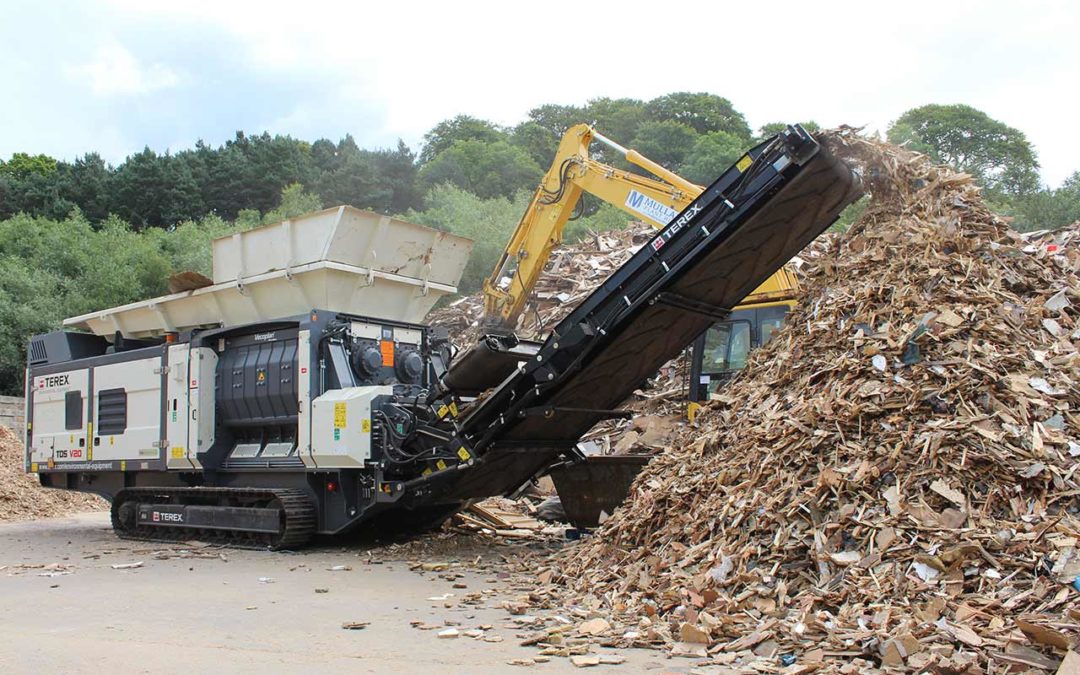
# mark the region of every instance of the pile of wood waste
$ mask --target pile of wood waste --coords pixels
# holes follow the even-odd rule
[[[582,447],[587,453],[606,454],[654,454],[667,448],[678,434],[687,430],[691,351],[688,347],[680,356],[667,363],[648,383],[649,387],[636,390],[633,395],[621,408],[635,414],[631,419],[614,418],[600,422],[582,438]],[[818,237],[789,264],[802,284],[819,261],[833,255],[839,243],[839,233],[829,232]]]
[[[594,535],[564,552],[558,564],[567,604],[603,613],[611,623],[603,638],[612,646],[652,646],[708,664],[766,672],[864,672],[887,668],[944,673],[1051,671],[1074,658],[1080,635],[1080,276],[1080,223],[1050,236],[1058,245],[1023,238],[987,209],[971,177],[931,164],[924,156],[843,130],[822,134],[825,143],[859,170],[871,199],[863,215],[807,273],[802,300],[782,331],[753,355],[748,366],[699,419],[696,428],[681,431],[638,477],[628,500]]]
[[[454,515],[450,522],[450,527],[467,532],[473,532],[513,539],[532,539],[543,535],[550,536],[561,534],[562,528],[545,523],[537,518],[539,499],[525,497],[515,500],[495,496],[467,506],[461,511]]]
[[[107,508],[107,503],[99,497],[82,493],[41,488],[36,476],[24,473],[24,454],[23,445],[17,434],[8,427],[0,425],[0,521],[55,517],[82,511],[98,510]]]

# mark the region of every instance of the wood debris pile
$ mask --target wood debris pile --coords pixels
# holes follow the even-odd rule
[[[26,474],[23,470],[24,455],[23,444],[14,431],[5,426],[0,426],[0,521],[54,517],[82,511],[100,510],[108,507],[105,501],[93,495],[74,492],[47,489],[40,486],[35,476]]]
[[[608,611],[619,643],[664,647],[718,664],[755,662],[772,672],[809,672],[825,662],[854,672],[884,667],[951,672],[1002,672],[1014,667],[1052,669],[1080,639],[1080,308],[1080,253],[1075,246],[1033,248],[984,206],[972,178],[932,164],[917,154],[843,130],[823,136],[835,152],[860,169],[872,200],[832,254],[818,258],[805,282],[805,295],[783,331],[756,354],[695,429],[683,433],[640,474],[627,501],[596,535],[569,550],[559,563],[571,602]],[[1076,242],[1080,225],[1054,236]]]
[[[505,498],[490,498],[467,506],[450,520],[450,525],[462,530],[482,533],[512,539],[529,539],[545,534],[549,535],[560,532],[559,528],[546,525],[535,517],[537,507],[527,497],[516,501]]]

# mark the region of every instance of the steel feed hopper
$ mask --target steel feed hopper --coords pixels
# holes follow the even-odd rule
[[[213,242],[213,285],[69,318],[63,325],[110,337],[118,331],[126,337],[140,338],[205,326],[232,326],[303,314],[314,308],[419,324],[441,296],[455,292],[473,245],[470,239],[344,205],[219,238]]]

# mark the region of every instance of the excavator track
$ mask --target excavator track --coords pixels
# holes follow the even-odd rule
[[[314,535],[317,521],[315,505],[308,493],[298,489],[192,487],[140,487],[123,489],[112,500],[111,517],[114,531],[120,538],[169,542],[195,540],[237,548],[281,550],[301,546]]]

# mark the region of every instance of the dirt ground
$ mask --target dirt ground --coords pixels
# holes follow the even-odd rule
[[[509,664],[516,659],[531,659],[537,651],[517,645],[524,631],[498,602],[507,596],[495,563],[514,549],[487,546],[467,538],[427,553],[423,562],[448,562],[448,570],[411,571],[410,562],[424,542],[401,546],[378,546],[369,541],[317,546],[292,554],[125,541],[113,537],[105,512],[63,518],[0,524],[0,669],[3,673],[200,672],[258,673],[303,672],[330,667],[339,672],[443,672],[447,673],[578,672],[565,658],[528,667]],[[637,650],[598,650],[626,657],[624,665],[592,667],[591,672],[691,672],[689,665],[667,660],[661,653]],[[438,632],[453,624],[463,634],[456,638],[438,638]],[[343,630],[344,622],[371,622],[361,630]],[[465,595],[487,591],[474,605],[466,604]],[[464,632],[489,626],[481,638],[464,636]],[[412,621],[439,628],[426,631],[411,625]],[[142,562],[139,567],[125,569],[112,566]]]

